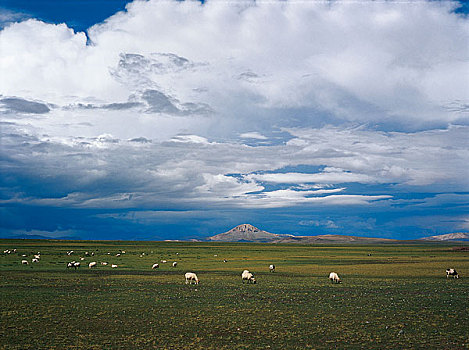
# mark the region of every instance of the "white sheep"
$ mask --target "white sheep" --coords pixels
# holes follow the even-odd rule
[[[270,266],[269,264],[269,271],[271,272],[275,272],[275,265],[271,264]]]
[[[28,261],[26,260],[22,260],[21,263],[27,265],[28,265]]]
[[[341,281],[337,273],[333,272],[331,272],[329,276],[329,280],[330,279],[332,283],[341,283]]]
[[[168,261],[165,260],[161,260],[161,263],[166,263]]]
[[[172,265],[172,267],[176,267],[177,266],[177,262],[173,262]]]
[[[90,269],[97,266],[97,262],[90,262],[88,266],[89,266]]]
[[[109,264],[106,262],[101,262],[101,264],[105,266]]]
[[[456,270],[452,268],[448,268],[447,270],[446,268],[446,277],[448,278],[449,276],[453,276],[453,278],[459,278],[459,275]]]
[[[198,284],[199,282],[199,280],[196,274],[191,272],[187,272],[185,275],[185,283],[188,284],[192,284],[192,281],[195,281],[195,284]]]
[[[118,253],[117,252],[116,257],[120,257],[121,255],[122,254]]]
[[[71,261],[73,262],[69,262],[67,265],[67,269],[70,268],[74,268],[76,270],[79,266],[80,268],[80,264],[79,262]]]
[[[152,265],[152,269],[154,269],[159,268],[159,264],[157,263],[156,263]]]
[[[32,263],[36,263],[40,261],[38,260],[40,259],[34,258],[32,259]]]
[[[35,260],[36,259],[40,259],[40,255],[34,255]]]
[[[243,281],[243,284],[246,279],[247,283],[251,283],[255,284],[256,283],[256,279],[254,278],[253,274],[248,271],[249,270],[244,270],[242,274],[242,283]]]
[[[112,263],[111,268],[116,268],[119,266],[114,264],[113,264]]]

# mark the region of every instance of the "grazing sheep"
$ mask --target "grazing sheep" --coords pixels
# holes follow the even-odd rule
[[[22,254],[22,257],[27,257],[27,255],[26,254]]]
[[[121,255],[122,254],[118,253],[117,252],[116,257],[120,257]]]
[[[81,257],[80,260],[83,261],[86,259],[83,257]]]
[[[228,261],[225,259],[222,261],[225,263]]]
[[[40,255],[34,255],[35,260],[36,259],[40,259]]]
[[[447,268],[449,269],[446,269],[446,277],[448,278],[449,276],[453,276],[453,278],[459,278],[459,276],[456,270],[451,268]]]
[[[27,265],[28,265],[28,261],[26,260],[22,260],[21,263]]]
[[[80,264],[79,262],[71,261],[73,262],[69,262],[67,265],[67,269],[70,268],[74,268],[76,270],[79,266],[80,268]]]
[[[176,267],[177,266],[177,262],[173,262],[172,265],[172,267]]]
[[[275,265],[271,264],[270,266],[269,264],[269,271],[271,272],[275,272]]]
[[[113,264],[112,263],[111,268],[116,268],[119,266],[114,264]]]
[[[195,281],[195,284],[198,284],[199,282],[199,280],[196,274],[194,273],[189,272],[185,274],[185,283],[188,284],[192,284],[192,281]]]
[[[242,274],[242,283],[243,281],[243,284],[246,279],[247,283],[251,283],[255,284],[256,283],[256,279],[254,278],[253,274],[248,271],[249,270],[244,270]]]
[[[341,283],[341,281],[337,273],[333,272],[331,272],[329,276],[329,280],[330,279],[332,283]]]
[[[125,251],[121,251],[122,255],[123,254],[127,253]]]
[[[152,269],[154,269],[159,268],[159,264],[157,263],[156,263],[152,265]]]
[[[166,263],[168,261],[165,260],[161,260],[161,263]]]
[[[97,262],[90,262],[88,266],[89,266],[90,269],[97,266]]]
[[[39,259],[33,258],[32,261],[32,263],[36,263],[39,262]]]
[[[108,265],[108,263],[106,262],[101,262],[101,264],[105,266],[106,265]]]

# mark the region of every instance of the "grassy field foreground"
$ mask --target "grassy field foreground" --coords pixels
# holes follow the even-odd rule
[[[469,349],[469,252],[442,245],[337,245],[333,246],[167,242],[136,242],[0,240],[0,349],[9,349],[255,349],[363,348],[376,349]],[[242,284],[240,275],[245,268],[253,272],[258,282],[254,285]],[[184,272],[196,272],[201,281],[199,285],[184,285]],[[445,270],[448,266],[456,268],[462,277],[458,280],[446,279]],[[327,278],[330,271],[336,271],[343,280],[342,284],[332,285]],[[78,271],[66,270],[66,263],[85,257]],[[90,270],[86,265],[92,261],[98,261],[98,268]],[[36,252],[42,255],[38,263],[30,263]],[[270,274],[267,266],[273,262],[278,270]],[[17,253],[3,254],[3,250],[17,248]],[[150,269],[154,262],[161,264],[159,270]],[[30,265],[21,265],[21,259],[27,259]],[[179,262],[177,268],[170,267],[173,261]],[[67,250],[74,250],[74,255],[66,256]],[[109,264],[117,264],[118,268],[112,269]],[[96,254],[86,258],[85,252]],[[120,250],[126,253],[116,257]]]

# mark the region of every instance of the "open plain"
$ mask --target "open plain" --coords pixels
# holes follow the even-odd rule
[[[469,252],[457,244],[318,245],[183,242],[75,241],[28,240],[0,240],[0,349],[218,349],[325,349],[329,348],[408,349],[468,349],[469,344]],[[257,284],[242,284],[241,272],[245,269],[251,270],[257,280]],[[185,285],[184,273],[195,272],[200,280],[199,284]],[[460,279],[446,278],[445,268],[454,268],[460,273]],[[328,276],[331,271],[337,272],[343,283],[331,285]],[[80,261],[80,269],[66,268],[69,261]],[[39,251],[40,258],[38,263],[30,262]],[[88,269],[88,263],[97,261],[96,268]],[[269,272],[269,264],[275,264],[276,272]],[[150,268],[157,262],[160,268]],[[3,253],[14,248],[17,252]]]

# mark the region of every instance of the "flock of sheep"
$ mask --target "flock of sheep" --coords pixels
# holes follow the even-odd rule
[[[243,284],[245,282],[255,284],[256,280],[253,274],[248,270],[244,270],[241,275]],[[199,283],[199,279],[195,273],[191,272],[187,272],[185,275],[185,284]],[[336,272],[331,272],[328,277],[332,283],[341,283],[341,279]],[[448,268],[446,271],[446,277],[459,278],[459,275],[454,268]],[[67,269],[74,268],[75,270],[81,266],[80,261],[72,261],[67,263]],[[40,259],[40,252],[37,252],[31,260],[32,263],[38,263]],[[98,265],[97,261],[93,261],[88,264],[89,269],[96,268]],[[7,249],[2,253],[7,254],[16,253],[18,249]],[[275,272],[275,265],[271,264],[269,267],[269,272]],[[160,268],[158,263],[154,263],[151,268],[154,269]],[[29,265],[28,260],[24,259],[20,263],[24,265]],[[85,256],[89,257],[94,256],[94,253],[85,252]],[[119,257],[126,251],[120,250],[121,251],[114,256]],[[72,249],[66,253],[70,257],[74,252]],[[117,264],[111,264],[111,268],[118,268]],[[177,262],[173,262],[171,266],[173,267],[177,267]],[[101,262],[101,265],[106,266],[109,262]],[[160,263],[167,263],[167,260],[161,260]],[[79,258],[81,261],[85,260],[84,256]],[[146,253],[142,253],[139,257],[143,257]],[[27,257],[27,255],[23,253],[22,257]],[[228,262],[225,258],[222,262]],[[111,252],[106,254],[111,255]]]

